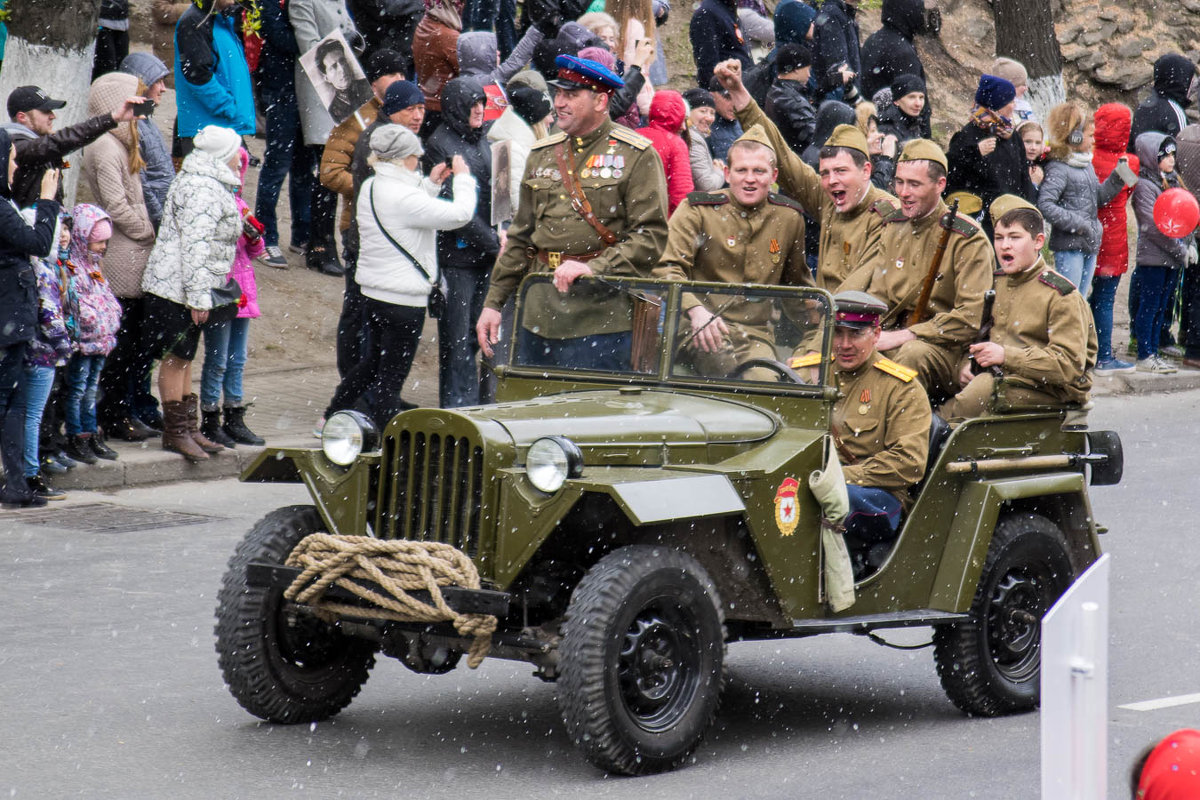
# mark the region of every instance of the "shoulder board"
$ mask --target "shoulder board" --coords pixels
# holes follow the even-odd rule
[[[886,195],[872,203],[869,210],[885,220],[887,220],[901,211],[899,204],[890,196]]]
[[[615,125],[609,132],[609,137],[626,143],[638,150],[644,150],[651,146],[651,140],[621,125]]]
[[[729,202],[729,197],[725,194],[720,192],[712,193],[698,191],[694,191],[686,194],[686,199],[690,206],[716,206],[723,205]]]
[[[1040,274],[1038,279],[1040,282],[1053,288],[1062,295],[1065,296],[1076,290],[1076,286],[1067,279],[1056,272],[1050,270],[1046,270]]]
[[[557,144],[566,141],[568,137],[565,133],[561,131],[536,141],[532,146],[532,149],[538,149]]]
[[[943,228],[947,228],[952,231],[966,238],[968,238],[982,231],[981,227],[977,223],[960,213],[956,215],[953,221],[949,224],[946,223],[944,217],[939,221]]]
[[[874,367],[882,371],[907,383],[915,379],[918,373],[912,369],[901,365],[886,358],[882,358],[874,363]]]
[[[821,363],[821,354],[817,352],[813,352],[802,356],[792,358],[788,363],[791,368],[796,369],[815,366]]]
[[[803,207],[790,198],[774,192],[768,194],[768,202],[773,205],[783,206],[794,210],[803,214]]]
[[[901,223],[907,221],[907,217],[905,216],[901,207],[897,205],[894,209],[883,215],[883,220],[884,224]]]

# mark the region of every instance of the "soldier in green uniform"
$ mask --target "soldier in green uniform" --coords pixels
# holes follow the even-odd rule
[[[953,424],[992,411],[1086,403],[1092,382],[1090,371],[1094,366],[1097,352],[1097,339],[1090,309],[1072,283],[1048,266],[1040,255],[1045,240],[1042,214],[1030,203],[1013,195],[1002,195],[991,204],[996,256],[1001,268],[996,272],[993,323],[987,340],[969,345],[969,356],[980,374],[974,375],[969,362],[960,375],[962,390],[939,409],[939,414]]]
[[[941,195],[946,185],[947,161],[942,149],[930,140],[912,139],[905,144],[896,166],[895,185],[901,208],[885,219],[879,244],[843,283],[838,291],[866,291],[889,305],[877,347],[893,360],[916,371],[918,378],[932,396],[946,397],[958,392],[959,366],[968,345],[977,337],[985,292],[991,287],[994,253],[977,223],[960,214],[949,220]],[[914,324],[910,320],[944,233],[946,237],[946,248],[933,283],[924,319]]]
[[[809,216],[820,222],[819,250],[816,256],[815,285],[832,293],[858,265],[878,246],[884,220],[899,208],[896,199],[871,183],[872,168],[867,140],[856,126],[838,125],[819,151],[819,174],[790,150],[778,129],[755,102],[742,83],[740,62],[733,60],[718,65],[714,73],[728,90],[739,120],[745,129],[761,124],[780,158],[778,182],[782,192],[797,200]]]
[[[714,193],[692,192],[670,218],[667,248],[653,275],[660,279],[812,286],[804,251],[804,222],[800,207],[791,200],[769,191],[777,176],[776,153],[760,126],[754,126],[732,144],[727,155],[726,179],[730,187]],[[686,359],[704,376],[724,376],[751,358],[777,359],[771,321],[772,303],[739,301],[727,305],[725,296],[708,297],[688,293],[682,300],[691,325]],[[752,369],[745,374],[748,380],[778,380],[778,374],[767,370]]]
[[[909,488],[921,480],[926,469],[932,413],[926,393],[915,380],[915,372],[883,357],[875,347],[881,335],[880,320],[888,309],[885,303],[861,291],[848,291],[835,294],[834,373],[839,396],[833,408],[832,430],[848,491],[851,509],[844,523],[851,544],[872,544],[889,541],[896,535],[902,511],[910,505]]]
[[[631,351],[631,303],[629,295],[592,284],[582,287],[574,283],[582,276],[648,277],[665,246],[667,235],[666,184],[661,160],[648,139],[610,120],[607,109],[612,92],[623,85],[622,79],[597,62],[559,55],[554,106],[560,131],[536,143],[528,159],[515,217],[509,229],[506,247],[494,266],[489,291],[476,330],[482,352],[489,357],[499,338],[500,309],[529,271],[553,273],[553,285],[537,286],[525,297],[524,330],[519,333],[515,362],[609,370],[629,368]]]

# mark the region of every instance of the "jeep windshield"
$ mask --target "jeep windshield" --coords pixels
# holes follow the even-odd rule
[[[519,291],[509,364],[516,373],[535,370],[540,377],[562,377],[578,380],[584,373],[605,379],[735,385],[739,387],[821,386],[827,382],[829,361],[819,355],[828,353],[832,300],[826,292],[810,288],[716,283],[654,281],[641,279],[580,278],[565,295],[556,289],[549,273],[527,277]]]

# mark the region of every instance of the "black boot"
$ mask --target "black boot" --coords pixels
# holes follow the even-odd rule
[[[244,424],[245,406],[237,407],[226,406],[224,410],[225,421],[222,430],[237,443],[246,445],[261,446],[265,445],[265,440],[255,434]]]
[[[68,435],[66,444],[63,450],[67,456],[75,461],[90,465],[96,464],[99,460],[93,450],[89,441],[92,436],[85,434]]]
[[[48,500],[61,500],[66,498],[66,492],[56,489],[48,484],[41,473],[26,479],[31,490],[37,495]]]
[[[200,432],[206,438],[229,449],[234,449],[235,441],[222,429],[219,410],[210,411],[204,410],[201,414]]]
[[[106,421],[103,426],[106,435],[112,436],[116,439],[133,442],[140,442],[150,438],[151,434],[144,426],[134,420],[129,414]]]
[[[344,276],[344,269],[332,247],[311,244],[306,256],[306,264],[308,268],[332,276]]]
[[[114,461],[118,459],[118,453],[107,446],[99,432],[95,432],[90,435],[90,444],[92,452],[100,459]]]

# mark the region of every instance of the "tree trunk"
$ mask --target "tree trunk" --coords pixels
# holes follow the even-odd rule
[[[1051,107],[1065,101],[1065,88],[1063,83],[1061,53],[1056,37],[1051,6],[1046,0],[992,0],[996,34],[996,56],[1015,59],[1026,67],[1029,77],[1029,100],[1039,118],[1043,119]]]
[[[6,7],[11,15],[8,25],[8,38],[0,80],[0,98],[6,99],[14,88],[25,85],[41,86],[51,97],[67,101],[66,107],[56,112],[55,129],[59,130],[87,118],[87,99],[90,83],[95,39],[99,15],[99,0],[9,0]],[[75,165],[63,175],[65,202],[69,208],[73,200],[80,169]],[[80,164],[82,160],[76,157],[73,164]]]

